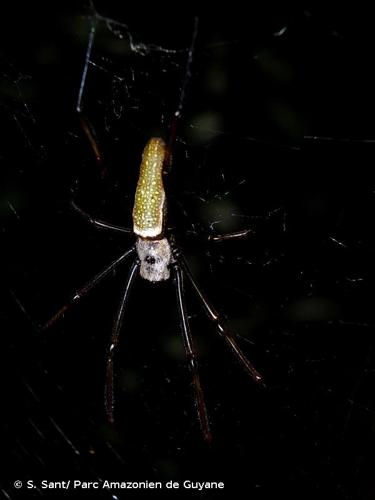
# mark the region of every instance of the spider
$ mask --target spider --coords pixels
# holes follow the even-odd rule
[[[212,438],[207,410],[199,374],[197,357],[188,317],[184,291],[185,287],[184,282],[185,278],[189,281],[209,319],[216,325],[216,329],[234,355],[256,383],[263,384],[262,377],[237,344],[234,334],[230,331],[217,311],[207,298],[195,279],[181,248],[176,244],[172,231],[167,225],[167,198],[163,184],[163,175],[171,163],[171,149],[176,136],[177,123],[181,115],[187,84],[191,74],[191,69],[199,22],[195,18],[192,40],[188,52],[184,79],[181,89],[178,107],[175,111],[168,144],[160,137],[150,137],[143,151],[133,209],[133,229],[127,228],[94,218],[78,206],[75,201],[71,202],[72,207],[83,219],[96,228],[135,235],[135,243],[73,294],[69,301],[44,325],[44,329],[48,328],[63,315],[72,304],[76,303],[114,270],[128,259],[132,259],[125,286],[115,318],[106,357],[105,407],[109,423],[114,424],[114,359],[129,297],[132,286],[138,275],[143,279],[153,284],[172,279],[176,290],[177,302],[186,357],[191,374],[195,405],[200,426],[205,441],[209,442]],[[81,105],[86,75],[95,34],[96,22],[100,16],[96,14],[90,33],[77,104],[83,130],[97,159],[101,163],[101,157],[90,125],[81,112]],[[252,231],[244,230],[231,233],[206,236],[209,241],[220,241],[245,237]]]

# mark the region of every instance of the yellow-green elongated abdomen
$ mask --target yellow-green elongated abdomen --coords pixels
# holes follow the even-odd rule
[[[162,235],[164,223],[164,215],[165,195],[162,177],[164,161],[166,153],[166,143],[160,138],[151,138],[146,145],[143,152],[138,182],[136,190],[133,211],[133,232],[143,238],[155,238]]]

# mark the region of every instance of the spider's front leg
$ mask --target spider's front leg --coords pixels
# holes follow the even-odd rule
[[[183,336],[185,350],[188,363],[192,376],[192,380],[195,396],[195,402],[198,414],[200,424],[205,441],[210,442],[212,439],[206,406],[200,380],[198,362],[196,357],[193,339],[191,334],[185,302],[184,293],[183,274],[179,263],[175,262],[174,261],[173,266],[175,277],[175,282],[177,298]]]
[[[106,370],[105,401],[106,410],[108,419],[112,425],[114,422],[114,369],[113,371],[114,356],[119,340],[119,336],[131,288],[139,271],[140,262],[139,262],[138,257],[133,263],[129,272],[124,291],[120,303],[115,320],[112,331],[110,342],[107,353]]]
[[[135,252],[135,247],[133,246],[121,255],[91,279],[82,287],[77,290],[71,297],[68,302],[55,313],[41,328],[42,330],[46,330],[49,328],[67,312],[70,308],[70,307],[78,302],[86,295],[98,284],[107,276],[112,272],[124,261],[131,255]]]
[[[210,303],[205,296],[198,285],[192,273],[184,256],[176,247],[174,250],[174,257],[181,267],[192,285],[200,301],[208,316],[216,325],[218,332],[224,339],[230,349],[255,382],[265,386],[263,378],[253,365],[247,358],[238,345],[232,332],[230,332],[222,320],[219,314],[216,310]]]

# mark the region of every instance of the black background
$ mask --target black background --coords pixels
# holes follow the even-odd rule
[[[92,480],[225,481],[224,492],[97,491],[86,494],[91,498],[148,498],[178,494],[187,498],[218,498],[238,490],[252,498],[266,499],[278,496],[317,498],[328,493],[332,498],[369,499],[374,496],[374,356],[373,352],[374,196],[373,160],[375,155],[373,50],[375,35],[369,11],[336,8],[270,6],[201,13],[193,69],[167,187],[170,221],[200,283],[236,333],[245,352],[265,377],[267,389],[256,388],[223,344],[188,287],[186,294],[214,436],[211,446],[203,443],[189,390],[190,376],[185,366],[172,281],[155,286],[139,280],[134,288],[125,321],[117,364],[116,427],[106,424],[104,405],[105,352],[128,264],[121,267],[50,330],[42,332],[38,329],[81,285],[129,246],[133,239],[94,231],[70,210],[71,187],[79,179],[78,202],[94,215],[129,227],[133,193],[143,144],[155,132],[167,134],[184,73],[184,53],[153,52],[145,56],[130,51],[100,22],[92,59],[107,71],[89,70],[83,109],[95,127],[107,174],[104,179],[80,128],[75,109],[90,25],[88,4],[54,3],[53,10],[39,3],[4,10],[1,23],[1,226],[2,268],[1,333],[2,427],[1,448],[5,455],[1,473],[4,498],[58,497],[56,491],[13,489],[13,480]],[[161,9],[136,15],[128,3],[96,2],[97,12],[127,24],[134,41],[182,50],[190,44],[193,16],[183,5],[178,13]],[[187,236],[187,231],[235,230],[249,227],[255,232],[248,240],[207,245]],[[209,116],[215,133],[209,141],[197,124],[202,124],[202,116]],[[60,496],[85,498],[85,491],[70,491]],[[132,70],[136,78],[128,94],[121,82],[129,83]]]

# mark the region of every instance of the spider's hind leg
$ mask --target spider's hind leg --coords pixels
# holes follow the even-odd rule
[[[118,232],[129,234],[133,232],[132,229],[120,226],[101,220],[94,218],[89,214],[79,207],[73,199],[70,203],[73,210],[79,214],[81,218],[96,228],[102,229],[106,229]]]
[[[96,13],[94,13],[91,24],[85,58],[78,95],[77,97],[76,110],[79,116],[80,126],[91,148],[97,163],[100,169],[101,175],[103,177],[107,176],[107,171],[102,162],[102,156],[98,145],[94,128],[87,117],[82,113],[82,105],[85,89],[88,70],[90,63],[90,59],[94,43],[98,21]]]
[[[236,342],[234,335],[225,325],[216,309],[212,306],[203,293],[195,280],[186,260],[179,250],[175,249],[174,256],[188,278],[198,296],[200,301],[208,316],[216,325],[218,332],[224,339],[230,349],[255,382],[265,386],[263,378],[253,365],[247,358]]]
[[[184,294],[183,273],[181,268],[178,262],[174,262],[173,266],[175,277],[175,284],[182,331],[186,356],[192,376],[192,381],[194,392],[195,402],[201,428],[205,441],[210,442],[212,438],[206,406],[203,391],[201,385],[198,366],[193,340],[190,329],[188,315],[186,309]]]
[[[210,234],[206,236],[207,241],[211,242],[220,242],[230,240],[234,240],[245,239],[254,234],[254,231],[251,229],[246,229],[238,231],[228,233],[218,234]]]
[[[208,233],[206,232],[200,233],[193,231],[187,231],[187,236],[194,237],[200,241],[205,243],[208,242],[220,242],[232,240],[239,240],[246,239],[255,234],[255,230],[249,228],[241,230],[227,233]]]

